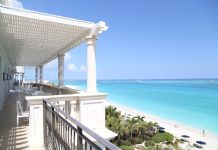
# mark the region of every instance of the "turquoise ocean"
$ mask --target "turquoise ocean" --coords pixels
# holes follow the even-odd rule
[[[147,113],[158,116],[161,118],[165,119],[186,125],[196,128],[214,133],[218,136],[218,80],[99,80],[97,83],[99,92],[104,92],[108,94],[107,101],[135,109],[139,111]],[[86,88],[86,81],[65,81],[65,85],[71,85],[76,86],[83,90],[87,89]]]

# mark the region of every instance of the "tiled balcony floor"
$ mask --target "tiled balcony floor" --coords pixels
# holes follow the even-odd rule
[[[0,113],[0,150],[15,150],[13,149],[20,150],[25,150],[30,149],[28,142],[28,125],[25,125],[25,120],[21,119],[20,123],[21,122],[19,127],[16,126],[16,104],[17,94],[15,93],[11,93],[3,109]]]

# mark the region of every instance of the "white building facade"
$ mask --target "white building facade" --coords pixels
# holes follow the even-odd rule
[[[59,95],[45,96],[28,96],[26,99],[30,105],[30,116],[29,120],[30,130],[30,143],[41,145],[43,148],[43,140],[44,136],[43,129],[43,108],[42,101],[45,99],[49,101],[57,101],[60,99],[65,99],[76,102],[78,110],[77,112],[77,116],[72,116],[92,130],[104,137],[106,139],[111,139],[117,135],[105,128],[105,104],[106,94],[98,92],[96,81],[96,47],[97,41],[96,41],[100,34],[108,29],[105,22],[101,21],[97,23],[90,22],[69,18],[23,9],[19,8],[19,9],[13,7],[12,1],[0,0],[0,78],[1,76],[0,85],[0,110],[1,110],[8,96],[10,87],[11,79],[10,77],[16,73],[16,66],[22,66],[35,67],[36,74],[35,75],[35,83],[43,84],[43,66],[54,59],[58,57],[58,89],[64,88],[64,54],[75,47],[85,42],[87,46],[87,90],[82,93],[78,91],[74,94],[62,95],[61,91]],[[65,100],[65,106],[68,104]]]

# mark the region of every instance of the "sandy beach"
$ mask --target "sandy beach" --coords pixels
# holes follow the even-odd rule
[[[218,150],[218,136],[214,134],[210,133],[209,134],[206,130],[204,135],[203,132],[204,131],[188,126],[184,125],[180,123],[167,120],[165,120],[156,116],[142,112],[127,107],[112,103],[107,102],[106,105],[111,105],[118,108],[117,109],[119,112],[120,110],[123,115],[128,115],[135,116],[139,115],[141,116],[145,116],[145,119],[143,120],[148,121],[157,122],[160,126],[165,128],[165,132],[166,131],[174,135],[175,137],[180,138],[181,138],[181,135],[188,135],[190,136],[190,140],[189,140],[192,145],[196,141],[200,140],[206,142],[206,145],[204,145],[204,149],[207,150]],[[192,148],[195,149],[199,149],[197,148]]]

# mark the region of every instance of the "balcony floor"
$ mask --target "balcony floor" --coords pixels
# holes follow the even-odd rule
[[[23,150],[32,149],[29,147],[28,140],[28,125],[25,120],[21,119],[20,122],[20,126],[18,127],[16,127],[16,100],[17,94],[15,93],[11,93],[3,109],[0,113],[0,149],[5,150],[14,150],[14,149],[19,150]]]

